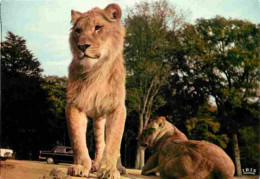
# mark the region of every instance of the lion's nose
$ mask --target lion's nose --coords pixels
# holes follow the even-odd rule
[[[81,51],[86,52],[84,51],[92,45],[89,44],[86,44],[82,45],[78,45],[78,47]]]

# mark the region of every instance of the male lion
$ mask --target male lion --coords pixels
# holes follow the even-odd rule
[[[165,117],[159,117],[146,126],[141,135],[139,141],[142,146],[147,147],[154,147],[155,151],[153,155],[149,158],[142,170],[142,175],[147,175],[152,174],[156,172],[160,172],[160,176],[164,179],[171,179],[175,178],[190,179],[229,179],[233,178],[234,170],[234,165],[232,161],[228,155],[219,147],[211,143],[204,141],[188,140],[186,136],[181,132],[173,125],[166,121]]]
[[[98,176],[102,178],[119,178],[120,174],[116,167],[117,161],[120,157],[120,148],[122,136],[124,129],[126,115],[125,100],[125,71],[123,57],[124,29],[120,23],[121,15],[121,8],[116,4],[110,4],[104,9],[95,8],[85,13],[81,13],[76,11],[71,10],[71,21],[73,26],[70,35],[70,45],[73,58],[69,68],[69,75],[67,91],[67,95],[66,116],[71,143],[74,153],[74,165],[68,169],[68,174],[76,176],[88,176],[91,169],[91,164],[93,170],[97,170]],[[93,118],[95,140],[96,144],[95,157],[93,164],[91,162],[86,144],[87,116]]]

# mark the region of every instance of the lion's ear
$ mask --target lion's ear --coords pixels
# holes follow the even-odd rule
[[[71,23],[74,24],[77,20],[77,19],[83,14],[77,11],[71,10]]]
[[[159,116],[161,117],[157,117],[157,121],[162,125],[164,126],[165,122],[166,122],[166,118],[163,116]]]
[[[121,19],[122,13],[120,6],[116,4],[110,4],[104,9],[106,13],[107,13],[110,18],[110,20],[115,20],[119,21]]]
[[[164,123],[166,120],[167,119],[163,116],[158,117],[161,118],[161,119]]]

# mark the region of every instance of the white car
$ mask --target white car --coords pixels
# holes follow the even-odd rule
[[[9,158],[12,158],[13,156],[13,150],[10,149],[0,148],[0,156],[1,160],[5,160]]]

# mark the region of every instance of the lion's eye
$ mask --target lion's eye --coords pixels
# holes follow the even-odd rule
[[[76,33],[81,33],[82,31],[82,29],[78,28],[76,29],[75,30]]]
[[[96,31],[101,29],[103,26],[101,26],[97,25],[96,27],[95,25],[95,29]]]

